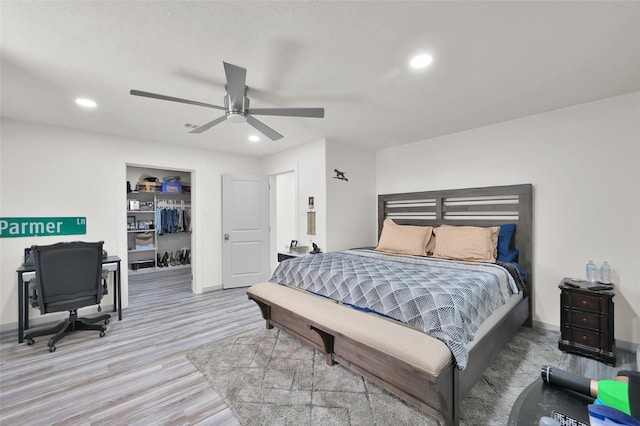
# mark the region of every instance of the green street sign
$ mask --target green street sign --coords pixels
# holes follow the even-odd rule
[[[75,235],[86,234],[86,217],[32,217],[28,218],[0,218],[0,238],[10,238],[40,236]]]

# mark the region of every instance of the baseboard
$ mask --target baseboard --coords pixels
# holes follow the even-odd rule
[[[223,290],[223,286],[221,284],[219,285],[218,285],[206,287],[202,289],[203,293],[210,292],[214,291]]]

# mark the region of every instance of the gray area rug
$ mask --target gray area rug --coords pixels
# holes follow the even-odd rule
[[[206,377],[212,387],[231,409],[241,425],[438,425],[436,419],[420,411],[340,365],[328,366],[323,355],[309,348],[277,329],[255,331],[196,349],[188,354],[188,358]],[[522,390],[539,376],[542,364],[558,365],[562,352],[557,349],[558,333],[537,329],[522,328],[492,363],[462,403],[461,425],[506,425],[512,405]]]

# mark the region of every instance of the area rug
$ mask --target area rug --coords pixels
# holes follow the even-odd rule
[[[211,386],[231,409],[239,423],[244,426],[261,425],[438,425],[437,420],[411,406],[374,384],[351,372],[341,365],[328,366],[323,355],[309,348],[277,329],[255,331],[196,349],[188,354],[189,360],[205,375]],[[562,353],[557,348],[558,333],[538,329],[522,328],[496,358],[461,404],[461,425],[506,425],[512,405],[522,390],[539,376],[542,364],[558,365]]]

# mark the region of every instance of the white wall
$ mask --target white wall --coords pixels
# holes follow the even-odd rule
[[[296,202],[297,198],[296,193],[297,189],[295,172],[290,172],[277,175],[275,179],[276,191],[276,206],[275,210],[276,218],[276,229],[271,231],[276,233],[276,251],[286,251],[286,246],[290,245],[291,240],[297,238],[297,212],[298,208]],[[273,252],[271,258],[275,258]]]
[[[377,206],[376,185],[376,156],[375,151],[367,150],[344,143],[328,140],[326,147],[327,210],[327,251],[335,251],[364,246],[375,246],[377,242],[377,233],[376,210]],[[348,181],[336,179],[334,169],[344,172]]]
[[[0,217],[26,217],[87,216],[87,234],[77,236],[10,238],[0,239],[0,325],[15,324],[17,320],[17,280],[15,271],[22,261],[23,248],[35,244],[47,244],[59,241],[84,240],[104,240],[106,250],[111,254],[118,254],[123,260],[123,306],[127,306],[128,283],[126,271],[126,164],[146,165],[154,168],[192,171],[193,226],[199,231],[194,236],[193,278],[196,291],[221,287],[221,173],[260,173],[258,159],[148,141],[127,139],[114,136],[77,131],[16,121],[3,118],[0,136],[0,182],[1,194]]]
[[[303,145],[262,159],[264,174],[273,175],[293,170],[296,193],[298,230],[295,238],[299,240],[299,244],[311,246],[312,241],[318,244],[323,251],[337,251],[359,246],[375,245],[377,240],[376,220],[375,163],[375,152],[339,142],[322,140]],[[308,199],[314,196],[314,210],[316,214],[316,235],[307,235],[307,223]],[[334,179],[334,168],[346,172],[348,182]],[[278,242],[277,250],[282,250],[282,243]]]
[[[263,174],[271,176],[286,172],[293,171],[296,177],[298,226],[296,238],[300,245],[311,245],[311,240],[324,248],[326,244],[327,229],[326,224],[326,190],[325,171],[326,157],[324,139],[296,147],[286,151],[266,157],[261,160]],[[316,221],[316,236],[307,235],[306,213],[308,209],[308,196],[313,196],[315,201]]]
[[[559,290],[557,286],[562,277],[585,277],[585,263],[591,258],[599,265],[607,259],[613,268],[612,278],[617,287],[615,300],[615,338],[628,342],[640,342],[640,184],[640,92],[575,106],[481,128],[379,151],[377,155],[377,193],[386,193],[527,183],[534,184],[534,263],[535,281],[534,320],[559,327]]]

